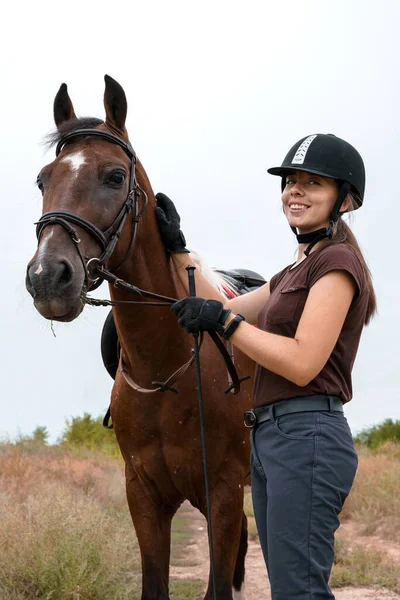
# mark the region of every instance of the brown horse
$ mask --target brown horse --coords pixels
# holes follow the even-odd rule
[[[88,291],[96,286],[91,265],[103,264],[120,279],[147,290],[177,299],[187,295],[175,276],[161,241],[154,213],[156,201],[145,171],[130,146],[125,125],[127,105],[123,87],[106,75],[104,101],[106,120],[77,118],[65,84],[61,85],[54,102],[54,116],[57,129],[51,140],[58,145],[56,159],[42,169],[38,177],[38,185],[43,194],[43,214],[38,229],[39,246],[28,266],[26,285],[40,314],[47,319],[72,322],[83,311]],[[127,499],[140,547],[142,563],[142,599],[168,599],[171,519],[186,498],[206,516],[206,504],[195,370],[190,367],[179,383],[179,395],[167,389],[150,395],[136,390],[126,381],[130,377],[140,386],[150,388],[153,382],[163,382],[190,357],[193,341],[181,328],[167,306],[128,305],[120,303],[113,310],[125,373],[118,370],[111,396],[111,414],[115,432],[125,463]],[[243,413],[250,405],[251,383],[245,382],[239,395],[225,394],[227,373],[220,355],[209,339],[205,339],[201,352],[207,445],[216,577],[216,593],[219,600],[232,598],[233,589],[240,593],[244,578],[244,562],[247,546],[247,524],[243,509],[244,484],[249,470],[249,439],[243,423]],[[131,295],[117,284],[109,287],[112,301],[132,300]],[[241,374],[252,373],[252,364],[238,353],[234,358]],[[211,578],[205,598],[214,597]]]

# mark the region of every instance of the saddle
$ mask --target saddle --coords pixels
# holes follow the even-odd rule
[[[111,377],[115,380],[119,362],[119,342],[112,311],[112,309],[107,316],[102,330],[101,341],[101,353],[104,366]],[[250,292],[264,285],[266,281],[262,276],[252,270],[244,269],[235,269],[229,271],[215,270],[228,281],[234,283],[234,288],[238,295],[242,295]]]

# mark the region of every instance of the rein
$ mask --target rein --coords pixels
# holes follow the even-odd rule
[[[58,143],[56,149],[57,157],[68,142],[79,137],[88,136],[95,136],[119,145],[125,152],[131,160],[129,191],[125,202],[109,228],[104,232],[91,222],[77,214],[65,210],[51,211],[43,214],[36,224],[36,234],[39,243],[44,230],[47,226],[60,225],[67,231],[75,245],[84,269],[86,290],[92,291],[98,288],[104,280],[111,284],[115,287],[142,297],[153,299],[158,301],[124,301],[98,300],[86,296],[85,303],[94,306],[103,306],[121,304],[136,304],[154,306],[170,306],[178,300],[141,289],[119,278],[107,269],[107,264],[117,244],[128,216],[133,210],[133,229],[127,252],[114,271],[118,271],[126,261],[132,251],[136,239],[139,221],[148,204],[148,197],[146,193],[137,183],[135,170],[137,159],[135,151],[131,145],[112,133],[92,128],[76,130],[64,136]],[[151,382],[158,387],[151,389],[142,388],[135,383],[128,374],[122,356],[120,356],[120,370],[128,384],[136,391],[144,393],[153,393],[161,391],[168,391],[180,392],[173,384],[184,375],[194,360],[193,350],[189,360],[176,371],[164,382]],[[228,370],[230,384],[225,393],[232,391],[236,395],[240,390],[240,383],[250,377],[239,378],[231,356],[216,332],[208,332],[223,357]],[[92,258],[86,262],[79,245],[80,241],[75,225],[81,227],[95,239],[102,249],[102,253],[99,258]],[[143,206],[139,211],[139,197],[143,197]]]

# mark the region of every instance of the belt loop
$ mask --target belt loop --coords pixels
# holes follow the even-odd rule
[[[274,423],[275,421],[275,415],[274,411],[275,407],[274,404],[273,404],[269,406],[269,414],[271,423]]]
[[[333,412],[334,410],[334,398],[331,396],[326,397],[328,398],[329,412]]]

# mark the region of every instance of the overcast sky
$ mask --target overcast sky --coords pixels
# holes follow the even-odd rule
[[[1,407],[0,436],[30,433],[38,424],[48,427],[53,442],[63,429],[66,416],[103,413],[108,404],[112,382],[102,366],[99,348],[101,327],[108,310],[88,307],[77,321],[67,325],[55,324],[56,339],[48,323],[36,312],[24,284],[26,265],[36,249],[34,222],[41,214],[41,195],[33,184],[41,167],[52,159],[40,143],[45,133],[52,129],[52,102],[61,83],[66,81],[77,115],[103,117],[104,73],[108,73],[123,85],[128,98],[128,129],[132,143],[147,172],[154,189],[170,194],[179,209],[188,245],[203,252],[211,265],[223,268],[244,267],[255,269],[268,278],[294,260],[295,240],[280,209],[280,180],[267,174],[267,167],[279,165],[288,149],[299,139],[311,133],[334,133],[352,143],[363,155],[367,171],[365,206],[354,215],[353,227],[370,266],[378,295],[379,315],[364,332],[354,371],[354,397],[346,411],[353,433],[389,417],[400,420],[399,361],[399,310],[400,284],[398,275],[400,126],[399,41],[400,4],[397,0],[273,1],[122,1],[115,3],[71,1],[67,4],[39,2],[9,4],[0,26],[1,86],[1,274]],[[107,294],[103,286],[95,296]]]

